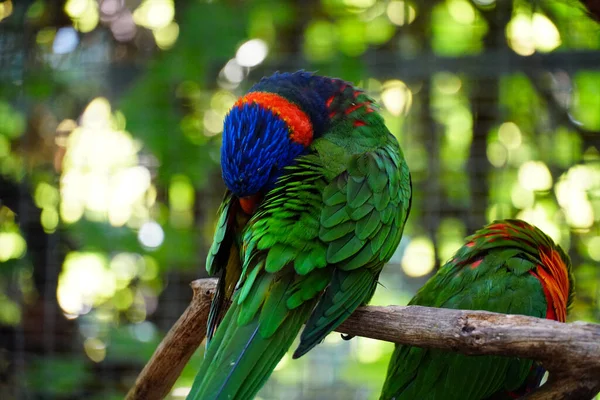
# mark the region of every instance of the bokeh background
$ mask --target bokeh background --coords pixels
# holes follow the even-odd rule
[[[575,269],[577,296],[569,319],[600,322],[600,27],[577,1],[413,0],[202,1],[198,0],[0,0],[0,398],[5,399],[121,399],[163,336],[191,300],[190,280],[205,276],[204,261],[224,187],[220,179],[219,150],[223,116],[239,95],[264,74],[305,69],[349,80],[361,86],[380,103],[388,125],[403,146],[414,182],[413,209],[400,247],[383,274],[373,305],[405,304],[426,279],[461,245],[462,238],[493,218],[518,217],[534,223],[569,250]],[[336,333],[302,359],[283,358],[259,399],[376,399],[393,345],[362,338],[346,342]],[[171,392],[171,399],[184,399],[203,355],[200,348]]]

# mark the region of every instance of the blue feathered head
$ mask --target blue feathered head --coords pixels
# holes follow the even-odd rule
[[[281,173],[283,167],[291,164],[293,160],[305,150],[305,146],[294,141],[291,137],[289,127],[281,116],[257,103],[247,103],[240,106],[234,106],[225,119],[221,151],[221,159],[223,179],[228,188],[238,197],[246,197],[271,188]]]
[[[295,158],[305,152],[315,138],[325,131],[328,121],[328,108],[325,101],[333,92],[332,79],[316,76],[308,72],[300,71],[293,73],[275,74],[262,80],[252,87],[249,93],[239,99],[225,118],[221,152],[222,175],[227,187],[239,198],[263,194],[272,188],[286,166],[293,164]]]

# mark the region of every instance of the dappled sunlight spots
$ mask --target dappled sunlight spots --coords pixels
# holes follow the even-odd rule
[[[65,5],[65,11],[70,17],[75,18],[80,18],[86,11],[90,3],[94,2],[94,0],[68,0]]]
[[[128,223],[140,226],[139,218],[147,218],[148,210],[155,200],[147,196],[152,187],[150,171],[146,167],[138,165],[138,152],[141,145],[124,130],[125,120],[121,112],[112,113],[110,103],[104,98],[95,98],[88,106],[81,117],[81,126],[77,126],[73,120],[66,120],[59,124],[59,132],[63,129],[72,131],[63,143],[67,148],[62,164],[60,216],[65,223],[77,222],[85,214],[90,219],[98,221],[108,220],[113,226],[122,226]],[[48,188],[44,188],[46,195],[49,195]]]
[[[461,89],[462,83],[461,79],[457,75],[447,72],[439,72],[434,75],[433,79],[433,83],[437,90],[444,94],[455,94]]]
[[[206,136],[213,136],[218,134],[222,132],[223,126],[223,118],[221,118],[221,115],[214,110],[209,110],[204,113],[203,124],[205,129],[204,132]]]
[[[144,259],[139,254],[133,253],[118,253],[110,260],[110,268],[114,273],[116,281],[116,287],[120,289],[127,287],[133,278],[137,276],[138,272],[142,270],[144,266]]]
[[[79,42],[78,33],[71,27],[63,27],[57,31],[52,45],[52,49],[55,54],[66,54],[71,52],[75,50]]]
[[[11,0],[6,0],[2,2],[0,2],[0,21],[12,15],[13,9],[13,5]]]
[[[139,323],[128,326],[133,336],[138,340],[142,342],[146,342],[147,343],[155,340],[158,332],[156,326],[152,322],[148,321],[144,321]]]
[[[15,326],[21,323],[21,306],[4,294],[4,293],[0,293],[0,324],[3,325]]]
[[[555,221],[554,215],[555,211],[548,206],[548,203],[544,203],[538,202],[531,208],[526,209],[520,212],[516,216],[516,218],[521,219],[537,227],[544,232],[563,247],[565,251],[568,251],[568,247],[565,242],[568,238],[568,236],[563,239],[562,233],[558,225]]]
[[[214,136],[222,132],[224,119],[227,113],[235,103],[237,99],[232,93],[226,90],[219,90],[212,95],[210,101],[210,108],[204,114],[202,122],[204,127],[203,132],[205,136],[209,137]]]
[[[390,80],[383,83],[382,87],[381,98],[382,103],[391,114],[397,116],[402,115],[406,115],[409,111],[412,105],[412,92],[404,82],[399,80]]]
[[[392,1],[388,3],[386,11],[387,16],[392,23],[396,25],[401,26],[406,25],[411,23],[415,20],[416,16],[416,11],[412,4],[405,1]]]
[[[73,19],[74,27],[79,31],[84,33],[89,32],[96,28],[99,22],[99,15],[98,4],[96,0],[68,0],[65,5],[65,11],[67,15]]]
[[[524,188],[535,191],[544,191],[552,189],[552,177],[548,168],[544,162],[540,161],[527,161],[519,167],[518,178],[519,184]]]
[[[448,10],[452,18],[458,22],[464,24],[472,24],[475,20],[476,15],[474,8],[469,1],[463,0],[452,0],[447,2]]]
[[[513,122],[506,122],[499,126],[498,133],[498,137],[499,141],[505,145],[509,149],[516,149],[521,145],[522,141],[522,134],[518,126]]]
[[[109,300],[117,311],[128,311],[134,304],[137,293],[134,288],[130,287],[133,280],[138,277],[143,281],[150,281],[156,278],[158,273],[158,267],[155,260],[150,257],[132,253],[116,253],[108,263],[104,254],[96,253],[70,253],[65,261],[65,265],[59,279],[58,296],[60,306],[69,318],[75,318],[80,315],[88,313],[93,308]],[[145,301],[138,298],[138,308],[146,308]],[[99,318],[96,312],[95,317]]]
[[[150,29],[157,29],[165,27],[172,22],[175,14],[174,4],[173,0],[144,0],[133,13],[133,18],[136,24],[143,26]]]
[[[323,343],[325,343],[331,345],[336,345],[342,342],[343,342],[342,336],[339,334],[335,333],[331,333],[324,338]],[[370,304],[373,304],[371,301]]]
[[[236,59],[230,59],[226,64],[219,74],[229,82],[235,85],[239,84],[243,80],[245,76],[245,72],[239,64]]]
[[[138,234],[138,239],[141,244],[145,247],[149,249],[153,249],[159,247],[163,243],[164,237],[164,232],[161,226],[157,222],[153,221],[146,221],[140,228]]]
[[[385,43],[389,41],[395,34],[396,30],[393,24],[384,16],[380,16],[368,20],[365,26],[365,33],[367,41],[372,44],[376,45],[380,45]]]
[[[566,211],[567,220],[572,227],[577,228],[589,228],[593,225],[594,217],[594,213],[591,205],[589,201],[585,198],[577,198]]]
[[[106,344],[98,338],[87,338],[84,342],[84,350],[89,359],[97,363],[98,363],[104,360],[106,356]]]
[[[560,205],[563,209],[568,222],[571,227],[581,229],[588,229],[594,224],[595,212],[586,192],[592,189],[596,189],[600,187],[600,177],[595,167],[584,165],[578,165],[570,169],[557,183],[554,188],[557,200]]]
[[[59,222],[59,217],[57,209],[59,202],[59,194],[58,189],[46,182],[40,182],[36,187],[34,194],[34,200],[38,208],[42,209],[41,216],[41,222],[44,229],[48,234],[55,231]]]
[[[116,278],[114,272],[108,268],[106,257],[100,253],[86,252],[70,252],[66,257],[63,265],[63,269],[59,277],[57,292],[58,301],[64,313],[75,317],[86,313],[90,311],[92,307],[100,304],[113,296],[116,288]]]
[[[57,210],[53,207],[49,208],[45,208],[42,210],[40,220],[43,228],[46,233],[51,233],[55,231],[58,226],[59,222],[59,215]]]
[[[506,164],[508,157],[508,152],[505,146],[499,142],[495,141],[489,143],[487,147],[486,154],[489,161],[494,167],[498,168],[502,167]]]
[[[291,355],[290,357],[289,351],[287,354],[286,352],[277,365],[274,369],[274,371],[277,371],[283,369],[288,365],[291,360]]]
[[[190,393],[191,389],[191,387],[187,386],[183,387],[175,387],[171,392],[171,396],[175,398],[184,398]]]
[[[518,54],[524,56],[528,56],[533,54],[537,50],[541,52],[549,52],[553,50],[561,44],[561,40],[559,32],[553,22],[544,15],[539,13],[534,13],[532,17],[523,13],[517,13],[506,27],[506,34],[510,47]]]
[[[27,247],[26,243],[23,237],[17,232],[0,232],[0,262],[4,262],[10,259],[17,259],[21,257],[25,254]]]
[[[588,240],[587,243],[587,249],[589,257],[595,261],[600,261],[600,236],[594,236]]]
[[[176,175],[172,177],[168,192],[169,196],[170,214],[170,222],[173,227],[178,228],[187,228],[192,226],[193,222],[193,209],[195,198],[195,191],[189,178],[184,175]]]
[[[153,33],[156,43],[159,48],[163,50],[167,49],[173,46],[177,40],[180,31],[179,26],[176,22],[171,22],[171,23],[163,27],[155,29]]]
[[[144,264],[141,265],[141,270],[139,273],[139,277],[143,280],[148,281],[152,281],[158,277],[159,267],[157,261],[153,257],[147,256],[143,256]]]
[[[408,244],[401,262],[403,271],[410,277],[418,277],[423,276],[431,272],[435,265],[435,260],[433,242],[427,237],[423,236],[421,237],[417,237],[410,241]]]
[[[532,26],[536,48],[542,52],[549,52],[553,50],[561,44],[561,38],[558,29],[550,19],[544,15],[539,13],[534,13],[532,21]]]
[[[147,168],[140,166],[135,166],[117,172],[112,178],[109,183],[110,188],[109,209],[109,220],[112,225],[117,226],[123,225],[130,219],[132,210],[136,204],[144,198],[144,194],[148,191],[151,185],[151,175]]]
[[[34,199],[35,203],[38,208],[54,207],[58,205],[59,201],[59,194],[58,189],[51,185],[45,182],[40,182],[36,187],[34,194]]]
[[[527,16],[523,14],[518,14],[506,25],[506,34],[510,47],[518,54],[524,56],[532,55],[535,51],[535,46],[532,29],[531,19]]]
[[[116,309],[120,311],[124,311],[129,309],[133,303],[133,294],[131,288],[124,288],[116,291],[112,299],[112,302]]]
[[[363,11],[375,5],[376,1],[377,0],[343,0],[344,5],[348,6],[348,7],[357,9],[357,11]]]
[[[373,363],[379,360],[388,349],[389,346],[394,346],[391,343],[368,338],[362,337],[357,337],[353,339],[351,348],[353,356],[361,363]]]
[[[513,185],[511,193],[511,201],[515,207],[520,209],[524,209],[532,207],[535,201],[535,195],[533,191],[528,189],[517,183]]]
[[[235,59],[240,66],[245,67],[254,67],[258,65],[264,61],[268,53],[268,48],[267,44],[264,40],[260,39],[252,39],[242,44],[238,49],[236,53]]]

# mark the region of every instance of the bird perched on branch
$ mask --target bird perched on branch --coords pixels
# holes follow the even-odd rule
[[[222,175],[228,189],[221,206],[214,240],[207,259],[208,273],[221,273],[218,292],[213,302],[209,318],[207,351],[188,398],[194,400],[227,399],[252,399],[263,385],[305,324],[294,358],[300,357],[320,342],[359,306],[368,302],[375,291],[379,274],[398,246],[411,204],[410,173],[396,138],[389,132],[372,99],[360,90],[343,81],[301,71],[294,73],[283,73],[264,78],[236,102],[225,118],[221,152]],[[232,304],[220,323],[222,306],[228,302]]]
[[[564,251],[539,229],[521,220],[501,220],[490,224],[466,239],[466,243],[457,252],[419,291],[409,304],[454,309],[482,310],[510,314],[517,314],[549,319],[565,322],[568,308],[573,298],[573,279],[570,259]],[[545,371],[540,365],[529,360],[496,356],[468,356],[448,351],[397,345],[391,359],[380,400],[442,399],[446,400],[512,399],[520,397],[539,386]]]

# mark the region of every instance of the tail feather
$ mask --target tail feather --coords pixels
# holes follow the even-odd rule
[[[293,355],[294,360],[305,354],[319,343],[361,305],[369,302],[377,286],[377,278],[380,272],[362,268],[350,271],[336,270],[333,275],[331,283],[323,295],[306,323],[306,327],[302,333],[299,344]]]
[[[262,368],[258,368],[249,375],[244,384],[244,390],[239,392],[239,395],[235,398],[239,400],[244,400],[252,398],[262,387],[268,379],[275,368],[286,352],[291,346],[293,341],[297,335],[303,323],[306,319],[312,307],[309,307],[309,311],[305,313],[298,313],[291,317],[292,318],[297,320],[292,323],[299,324],[299,327],[294,335],[291,335],[290,340],[282,344],[280,352],[273,352],[266,357],[265,358]]]
[[[224,280],[225,270],[223,270],[217,284],[213,300],[211,303],[207,324],[206,345],[206,349],[208,349],[216,330],[224,316],[223,309],[226,309],[225,288],[225,278]]]
[[[204,400],[237,399],[242,400],[253,398],[268,378],[277,364],[291,345],[311,311],[314,303],[308,302],[290,312],[279,328],[269,338],[264,338],[259,331],[260,327],[259,313],[247,324],[241,326],[237,324],[240,307],[234,299],[232,306],[227,313],[208,348],[204,361],[187,398],[189,400]]]

